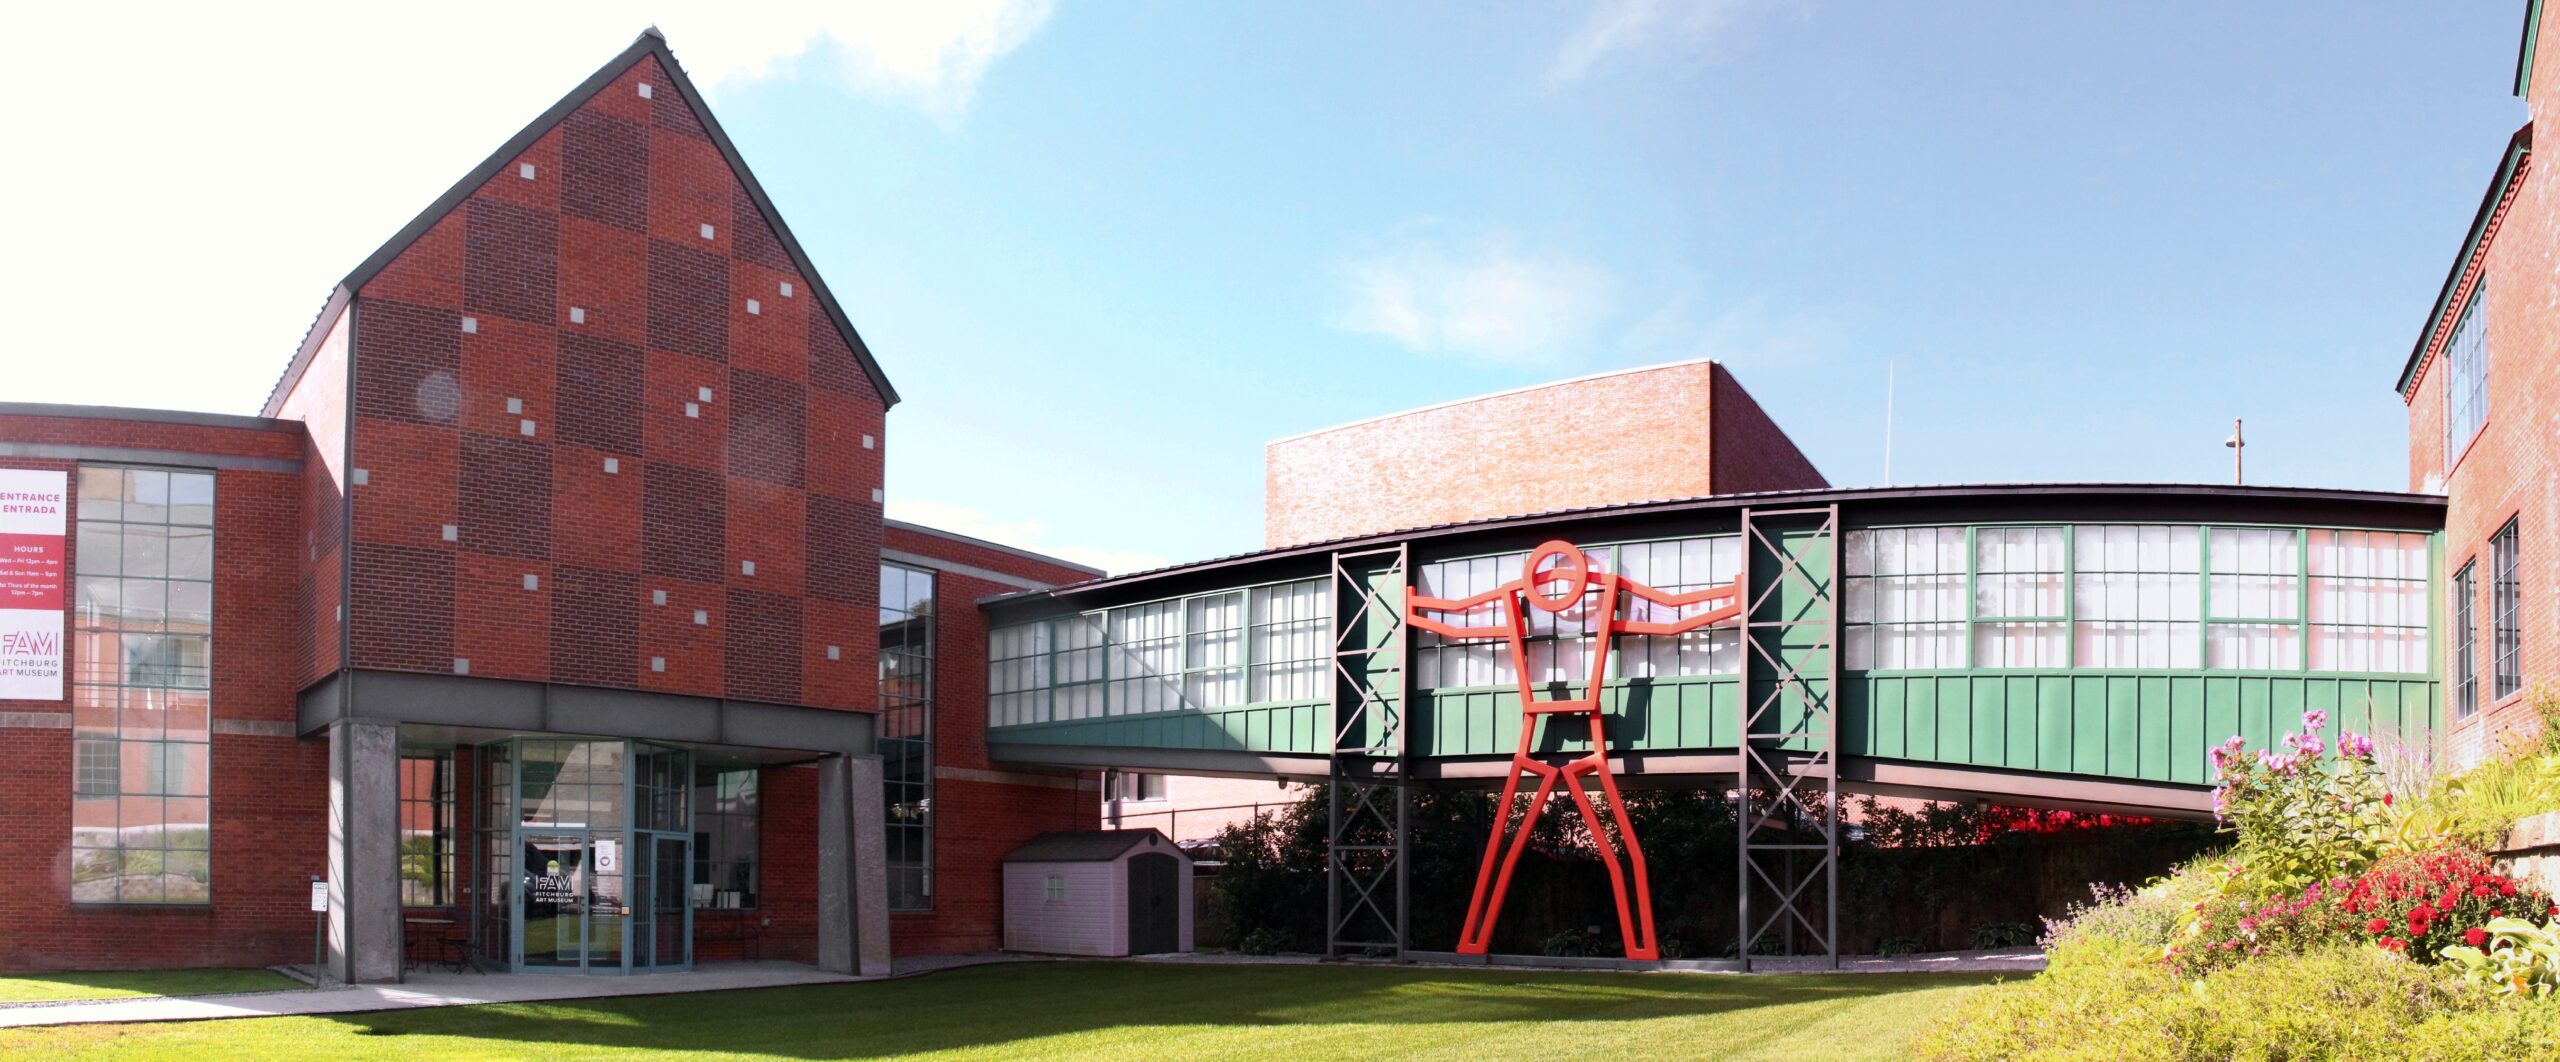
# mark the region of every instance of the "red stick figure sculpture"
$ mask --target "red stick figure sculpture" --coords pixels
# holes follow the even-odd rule
[[[1658,959],[1645,862],[1609,767],[1601,699],[1607,662],[1617,634],[1676,635],[1735,618],[1740,612],[1740,581],[1687,593],[1666,593],[1608,572],[1594,572],[1583,552],[1569,543],[1550,540],[1528,555],[1521,578],[1483,593],[1456,600],[1414,596],[1407,617],[1414,626],[1452,640],[1506,638],[1523,712],[1519,740],[1459,943],[1460,954],[1487,954],[1513,871],[1539,817],[1559,781],[1571,793],[1608,869],[1628,959]],[[1588,681],[1580,698],[1539,699],[1526,653],[1527,607],[1559,615],[1588,599],[1595,626]],[[1591,752],[1559,767],[1530,755],[1540,717],[1579,715],[1588,721]],[[1721,607],[1665,622],[1638,621],[1619,614],[1631,597],[1673,609],[1720,600]],[[1580,777],[1596,774],[1625,850],[1625,869],[1610,850],[1606,832]],[[1463,613],[1498,600],[1505,606],[1501,625],[1462,627],[1430,618],[1423,613]],[[1524,772],[1541,780],[1514,834],[1512,806]],[[1631,909],[1627,878],[1632,874],[1634,895]]]

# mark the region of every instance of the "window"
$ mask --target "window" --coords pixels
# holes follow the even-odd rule
[[[1112,771],[1105,789],[1106,799],[1118,801],[1158,801],[1166,799],[1166,779],[1164,775],[1140,772]]]
[[[1214,708],[1245,703],[1243,660],[1244,592],[1235,592],[1191,598],[1185,603],[1183,699],[1187,707]]]
[[[2208,528],[2207,667],[2221,669],[2299,669],[2302,665],[2300,638],[2300,539],[2294,529]]]
[[[2072,532],[2073,636],[2077,665],[2084,668],[2187,669],[2197,668],[2200,651],[2198,631],[2201,605],[2199,528],[2190,526],[2130,525],[2081,525]]]
[[[1085,614],[1059,618],[1054,625],[1053,642],[1055,650],[1052,662],[1053,700],[1053,718],[1060,720],[1094,718],[1104,714],[1105,623],[1103,614]]]
[[[2048,668],[2069,666],[2064,615],[2064,533],[2060,527],[1985,528],[1975,530],[1974,666],[1986,668]]]
[[[403,755],[399,765],[400,862],[403,906],[440,907],[455,903],[452,886],[454,879],[454,761],[448,752]]]
[[[73,730],[72,899],[80,903],[207,903],[210,899],[209,821],[210,671],[215,477],[211,473],[87,466],[79,470],[72,623],[76,645],[72,697]]]
[[[2479,707],[2476,624],[2476,563],[2465,563],[2451,581],[2450,625],[2453,635],[2454,714],[2457,719],[2466,718],[2476,713]]]
[[[999,727],[1049,721],[1049,625],[1046,621],[992,628],[989,633],[989,658],[990,724]]]
[[[1850,531],[1845,539],[1845,664],[1852,669],[1913,669],[1958,668],[1966,666],[1965,636],[1967,563],[1964,527],[1925,527]]]
[[[2521,655],[2519,555],[2519,527],[2516,519],[2512,519],[2491,538],[2493,564],[2492,581],[2492,619],[2495,626],[2493,647],[2493,697],[2501,700],[2522,691]]]
[[[752,908],[757,907],[759,807],[759,772],[754,768],[728,770],[704,766],[694,770],[694,868],[692,906],[699,908]]]
[[[1249,592],[1249,651],[1251,655],[1249,697],[1252,702],[1315,700],[1327,695],[1330,606],[1330,580],[1321,578],[1256,588]]]
[[[935,575],[932,571],[885,563],[881,567],[878,664],[881,735],[878,744],[883,761],[886,867],[890,910],[926,910],[931,904],[933,685]]]
[[[1661,591],[1686,593],[1731,583],[1740,572],[1742,548],[1739,535],[1626,544],[1607,549],[1620,575]],[[1738,626],[1723,624],[1676,635],[1623,636],[1611,661],[1615,677],[1632,678],[1738,674],[1742,662]],[[1626,605],[1628,618],[1643,622],[1668,622],[1725,607],[1734,602],[1719,600],[1676,609],[1633,598]]]
[[[1428,631],[1415,631],[1417,687],[1427,689],[1506,685],[1515,681],[1506,643],[1496,639],[1446,640]],[[1516,576],[1526,556],[1523,552],[1502,555],[1443,561],[1419,566],[1416,570],[1414,593],[1453,601],[1489,591]],[[1463,626],[1495,626],[1505,622],[1504,606],[1490,602],[1476,608],[1442,617],[1451,624]]]
[[[1055,874],[1045,875],[1044,885],[1046,901],[1052,903],[1064,902],[1066,889],[1066,882],[1064,876]]]
[[[2486,296],[2486,274],[2477,281],[2445,347],[2446,387],[2446,429],[2444,463],[2449,472],[2484,423],[2488,414],[2486,322],[2483,307]]]
[[[1181,707],[1183,682],[1182,665],[1184,605],[1180,599],[1112,609],[1107,613],[1108,641],[1108,714],[1117,715],[1166,711]]]
[[[2365,531],[2312,530],[2309,539],[2309,669],[2316,671],[2422,673],[2428,670],[2428,538],[2424,534]]]

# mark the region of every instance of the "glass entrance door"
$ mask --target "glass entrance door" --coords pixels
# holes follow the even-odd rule
[[[512,825],[485,832],[483,877],[488,887],[475,935],[483,965],[512,969],[616,973],[684,967],[690,958],[686,884],[690,877],[692,835],[686,829],[689,817],[681,781],[690,775],[690,755],[683,749],[616,740],[518,739],[487,747],[483,805],[495,821]]]

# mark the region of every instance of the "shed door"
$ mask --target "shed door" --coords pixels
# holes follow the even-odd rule
[[[1170,953],[1179,950],[1178,861],[1174,856],[1156,853],[1142,853],[1128,860],[1128,950],[1131,955]]]

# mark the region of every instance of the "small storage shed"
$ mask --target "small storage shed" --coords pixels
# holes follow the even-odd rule
[[[1120,956],[1190,951],[1193,946],[1193,859],[1160,832],[1148,829],[1049,832],[1040,835],[1004,857],[1004,945],[1005,950],[1069,955]]]

